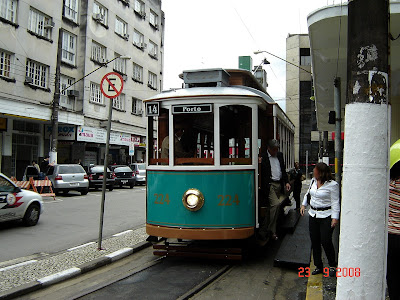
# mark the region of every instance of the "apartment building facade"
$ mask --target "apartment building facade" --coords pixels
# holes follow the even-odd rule
[[[146,133],[146,124],[142,110],[142,100],[152,96],[161,91],[163,79],[164,18],[160,0],[82,0],[32,1],[0,0],[0,85],[0,137],[1,171],[7,175],[21,177],[24,169],[33,160],[39,161],[48,154],[51,129],[51,108],[54,95],[57,49],[58,39],[62,39],[61,61],[58,159],[58,163],[71,162],[81,159],[84,164],[100,164],[104,161],[105,139],[105,129],[109,104],[113,106],[112,128],[110,154],[110,162],[125,163],[131,161],[143,161],[145,157]],[[124,89],[122,95],[111,101],[101,94],[99,85],[102,77],[107,73],[112,71],[120,73],[124,79]],[[129,146],[132,141],[135,145],[135,154],[132,159],[129,155]]]
[[[300,163],[304,171],[308,153],[309,171],[313,170],[311,164],[318,162],[319,153],[320,149],[319,144],[319,133],[318,131],[315,107],[311,69],[311,63],[310,42],[308,34],[289,34],[286,40],[286,60],[293,64],[286,64],[286,113],[295,126],[295,160]]]

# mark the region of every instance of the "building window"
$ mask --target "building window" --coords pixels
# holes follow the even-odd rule
[[[144,48],[144,35],[138,31],[136,30],[134,30],[133,37],[133,44],[138,47],[142,49]]]
[[[107,62],[106,55],[106,47],[103,46],[99,44],[94,41],[92,41],[91,58],[94,61],[100,63],[105,63]]]
[[[142,100],[134,97],[132,97],[132,114],[137,115],[142,115]]]
[[[106,26],[107,26],[108,22],[108,12],[107,8],[96,2],[94,2],[93,5],[93,19],[98,22]]]
[[[152,58],[157,59],[158,53],[158,47],[155,43],[150,40],[149,43],[149,54]]]
[[[158,16],[154,11],[150,10],[150,15],[149,20],[150,26],[151,24],[154,28],[158,29]]]
[[[3,50],[0,50],[0,76],[1,76],[9,78],[11,77],[11,67],[12,59],[13,55],[10,53]]]
[[[25,82],[26,82],[32,85],[43,88],[47,88],[48,86],[48,77],[49,67],[43,64],[27,59],[26,64],[26,77]]]
[[[145,5],[143,1],[139,0],[135,0],[134,11],[134,12],[138,14],[144,18],[146,14],[145,13]]]
[[[73,109],[74,99],[73,97],[69,97],[68,95],[68,91],[74,87],[72,87],[66,90],[66,88],[72,85],[75,81],[75,79],[61,74],[60,79],[60,106],[66,108]]]
[[[148,86],[152,89],[157,90],[157,75],[149,71],[148,74]]]
[[[122,74],[126,74],[126,59],[124,59],[118,58],[114,60],[114,70]],[[115,57],[120,57],[121,55],[117,53],[115,53]]]
[[[310,48],[300,48],[300,65],[307,66],[311,66],[311,61]]]
[[[51,38],[51,31],[54,26],[54,23],[52,22],[52,18],[32,8],[30,10],[29,17],[28,30],[39,36],[49,39]]]
[[[76,36],[66,31],[62,31],[62,61],[70,64],[75,65],[76,47]]]
[[[78,17],[78,0],[64,0],[64,17],[65,17],[75,22],[76,24]]]
[[[113,108],[119,110],[124,110],[125,104],[124,106],[125,100],[125,95],[123,94],[121,94],[117,97],[113,98],[112,103]]]
[[[16,23],[16,17],[17,1],[15,0],[0,0],[0,17],[9,21],[13,23]]]
[[[135,63],[133,63],[133,77],[132,77],[134,81],[141,83],[143,83],[143,67]]]
[[[127,29],[127,23],[121,19],[117,17],[116,16],[115,27],[115,33],[116,33],[122,37],[127,39],[128,38]]]
[[[97,104],[102,104],[104,103],[104,99],[102,94],[101,92],[100,85],[92,82],[90,84],[90,101]]]

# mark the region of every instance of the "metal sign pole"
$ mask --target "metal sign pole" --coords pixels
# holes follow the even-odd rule
[[[98,240],[98,250],[102,250],[101,243],[102,245],[103,225],[104,221],[105,199],[105,194],[107,182],[107,171],[109,151],[110,136],[112,119],[113,99],[117,97],[121,94],[123,87],[123,79],[118,73],[113,72],[105,74],[101,81],[100,88],[102,93],[105,97],[109,98],[109,106],[107,126],[106,146],[105,150],[104,165],[103,177],[102,190],[101,207],[100,216],[99,235]]]
[[[103,227],[104,219],[105,196],[106,189],[107,175],[108,158],[109,154],[109,144],[111,127],[112,113],[112,103],[113,99],[110,99],[109,104],[108,118],[107,125],[106,146],[105,150],[104,167],[103,175],[102,192],[101,204],[100,219],[99,235],[98,240],[98,250],[102,250],[101,244],[102,244]]]

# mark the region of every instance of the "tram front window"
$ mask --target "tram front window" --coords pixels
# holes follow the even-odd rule
[[[221,165],[252,165],[251,152],[252,120],[252,109],[248,107],[240,105],[230,105],[228,106],[224,106],[220,108],[220,136],[221,158]]]
[[[213,139],[214,135],[214,118],[213,113],[192,113],[188,114],[178,114],[174,115],[174,153],[175,165],[214,165],[214,157],[213,153],[214,143]]]

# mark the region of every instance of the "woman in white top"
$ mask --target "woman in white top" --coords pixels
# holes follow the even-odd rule
[[[314,177],[309,188],[309,190],[304,197],[300,212],[303,216],[308,203],[307,199],[307,195],[309,192],[311,196],[309,214],[309,228],[312,245],[314,262],[316,269],[311,273],[314,275],[319,274],[323,272],[323,267],[321,247],[322,246],[328,259],[330,270],[329,272],[330,276],[335,276],[336,272],[336,259],[335,252],[332,241],[332,235],[334,228],[338,223],[340,210],[339,195],[339,184],[333,180],[330,167],[323,163],[317,163],[314,169]]]

